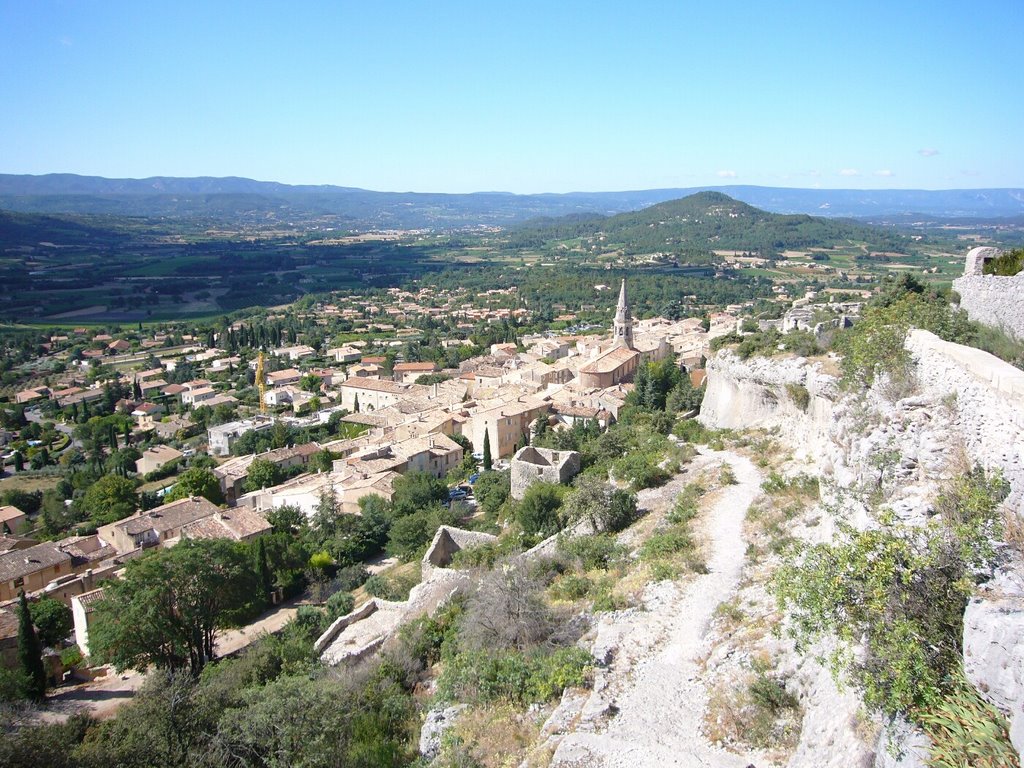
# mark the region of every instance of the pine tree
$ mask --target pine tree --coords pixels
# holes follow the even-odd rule
[[[41,701],[45,698],[46,682],[46,675],[42,657],[42,649],[34,628],[28,606],[27,597],[22,589],[19,598],[19,619],[18,654],[20,667],[27,684],[27,693],[29,698],[35,701]]]
[[[486,429],[483,446],[483,465],[485,471],[491,471],[493,466],[492,462],[491,449],[489,435],[489,430]]]

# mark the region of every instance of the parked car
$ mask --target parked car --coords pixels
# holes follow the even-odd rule
[[[449,500],[462,500],[466,499],[468,495],[464,489],[458,488],[454,488],[449,490]]]

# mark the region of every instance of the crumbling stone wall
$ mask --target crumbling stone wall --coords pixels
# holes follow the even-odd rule
[[[580,472],[580,454],[574,451],[560,451],[530,446],[526,446],[516,453],[511,462],[511,496],[516,500],[522,499],[528,487],[534,483],[540,481],[555,483],[566,483]]]
[[[1017,339],[1024,339],[1024,273],[1009,277],[983,274],[984,263],[1002,253],[996,248],[986,247],[972,249],[967,256],[964,276],[953,281],[953,288],[960,296],[960,304],[972,320],[1000,328]]]

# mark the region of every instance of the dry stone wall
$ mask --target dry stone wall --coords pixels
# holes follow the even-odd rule
[[[964,275],[953,282],[953,288],[960,296],[961,306],[973,320],[1002,329],[1009,335],[1024,340],[1024,272],[1014,276],[1003,276],[985,275],[983,271],[985,262],[1000,256],[1001,250],[990,247],[973,248],[967,255]]]
[[[1024,340],[1024,273],[1009,277],[989,275],[977,276],[964,276],[953,281],[953,288],[960,296],[960,305],[972,320],[1002,329],[1005,333],[1018,339]]]

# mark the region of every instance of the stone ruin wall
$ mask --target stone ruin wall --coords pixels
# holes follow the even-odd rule
[[[580,470],[580,458],[578,453],[573,451],[558,451],[528,446],[521,449],[513,458],[510,465],[511,486],[510,491],[513,499],[521,500],[529,486],[539,481],[561,484],[568,483]]]
[[[953,282],[953,288],[960,296],[960,304],[972,320],[996,327],[1019,340],[1024,340],[1024,272],[1011,277],[982,274],[985,262],[1000,255],[1000,251],[994,247],[974,248],[968,253],[964,275]]]

